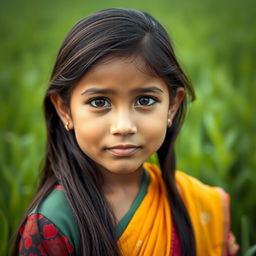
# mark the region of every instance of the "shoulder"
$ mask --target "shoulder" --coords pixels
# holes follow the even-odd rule
[[[211,186],[203,183],[197,179],[181,171],[177,170],[175,172],[175,182],[178,189],[182,197],[190,197],[199,199],[202,198],[202,200],[209,200],[213,197],[216,197],[223,200],[228,202],[229,200],[229,196],[222,188],[215,186]],[[157,165],[149,163],[144,163],[144,168],[146,168],[149,173],[150,174],[162,179],[162,171]]]
[[[71,208],[70,207],[65,194],[64,189],[60,186],[56,186],[49,195],[44,198],[40,205],[36,210],[40,213],[48,217],[64,221],[65,220],[70,220],[74,219]]]
[[[202,198],[202,200],[206,200],[207,201],[212,199],[216,197],[220,199],[221,200],[229,201],[229,197],[227,193],[221,188],[216,186],[211,186],[203,183],[197,179],[181,171],[177,170],[175,174],[175,181],[179,191],[183,197],[187,196],[192,195],[198,199]]]
[[[29,215],[19,231],[20,236],[19,247],[19,255],[47,255],[51,256],[55,255],[67,255],[71,256],[75,255],[74,247],[71,244],[68,239],[58,227],[48,219],[42,215],[37,213],[32,213],[34,214]]]
[[[197,251],[198,251],[198,255],[227,255],[224,253],[227,249],[227,243],[230,225],[229,195],[221,188],[214,186],[210,186],[187,174],[178,170],[175,173],[175,182],[180,195],[190,217],[195,234]],[[162,182],[162,170],[156,165],[147,163],[143,165],[153,177],[159,177],[156,179]]]
[[[205,204],[211,203],[215,199],[214,203],[218,202],[222,205],[223,204],[229,204],[229,196],[222,188],[215,186],[211,186],[203,183],[197,179],[181,171],[177,170],[175,172],[175,182],[183,200],[188,204],[196,204],[192,201],[196,201],[196,203],[207,203]],[[144,168],[146,168],[150,174],[159,178],[157,179],[162,179],[162,174],[161,170],[157,165],[149,163],[144,163]]]
[[[191,212],[196,211],[207,212],[211,212],[211,214],[218,215],[216,211],[217,210],[222,213],[222,218],[228,222],[229,220],[229,203],[230,199],[228,194],[221,188],[216,186],[211,186],[203,183],[197,179],[185,173],[180,171],[176,171],[175,180],[178,190],[185,204],[190,210]]]
[[[79,244],[80,235],[79,234],[79,230],[72,211],[66,198],[65,193],[62,187],[57,186],[43,201],[40,206],[33,210],[30,214],[37,213],[43,216],[56,226],[68,239],[70,242],[76,249],[80,247]]]

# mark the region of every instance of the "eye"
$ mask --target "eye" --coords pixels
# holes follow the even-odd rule
[[[95,99],[89,101],[89,103],[92,107],[97,108],[107,108],[111,106],[109,102],[106,98],[100,97],[96,98],[93,98]]]
[[[156,99],[150,96],[143,96],[139,97],[136,101],[136,104],[134,105],[146,106],[150,106],[156,103],[157,101]]]

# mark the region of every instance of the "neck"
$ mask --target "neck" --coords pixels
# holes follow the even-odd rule
[[[127,173],[113,173],[105,169],[101,171],[101,172],[103,176],[104,183],[103,184],[103,191],[106,197],[107,196],[111,196],[113,195],[126,193],[135,192],[139,191],[143,173],[143,168],[141,165],[141,167],[134,171],[135,172]]]
[[[115,219],[115,223],[117,224],[129,210],[140,189],[141,182],[143,173],[143,168],[141,167],[135,171],[131,173],[125,174],[120,174],[112,173],[106,170],[103,170],[102,173],[104,180],[103,188],[103,192],[108,203],[112,211],[113,215]]]

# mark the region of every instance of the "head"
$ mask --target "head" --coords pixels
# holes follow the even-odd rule
[[[90,142],[94,143],[92,136],[100,139],[97,132],[102,133],[103,128],[109,130],[112,136],[101,144],[102,149],[111,147],[120,144],[131,144],[141,147],[151,142],[156,146],[144,148],[143,157],[136,163],[137,167],[151,154],[158,150],[166,139],[169,145],[170,139],[170,130],[174,141],[183,120],[188,95],[194,97],[193,91],[176,59],[168,36],[161,24],[145,13],[136,10],[116,9],[107,9],[94,14],[80,21],[69,33],[60,50],[57,59],[52,75],[51,82],[45,100],[45,108],[47,116],[52,122],[59,123],[58,128],[63,129],[63,134],[67,134],[64,127],[67,123],[69,130],[74,130],[67,136],[76,141],[83,152],[97,163],[103,157],[96,158],[94,153],[86,148],[92,148]],[[135,107],[138,111],[124,111],[124,106],[129,107],[132,100],[139,96],[147,96],[151,94],[132,94],[131,91],[139,87],[154,87],[155,82],[163,92],[160,98],[161,102],[160,107],[150,113],[148,105],[147,111],[141,111],[139,106]],[[99,110],[93,109],[91,105],[82,106],[91,99],[97,97],[102,100],[109,98],[110,94],[87,94],[82,92],[92,88],[105,89],[111,85],[113,90],[119,90],[112,102],[105,101],[105,106]],[[94,111],[93,114],[83,119],[83,128],[80,121],[81,116],[77,115],[79,103],[83,111]],[[146,135],[145,141],[135,141],[140,132]],[[116,111],[106,112],[101,111],[109,111],[110,106],[106,106],[107,102]],[[123,130],[125,137],[119,136],[119,129]],[[52,127],[50,122],[48,128],[56,131],[56,127]],[[165,153],[159,154],[160,160],[164,157]],[[154,91],[152,100],[158,96]],[[121,107],[117,99],[123,103]],[[169,133],[165,134],[168,127]],[[132,131],[126,131],[129,127]],[[159,105],[158,101],[154,106]],[[128,156],[126,160],[131,160]]]
[[[194,92],[177,61],[169,38],[166,31],[161,24],[148,14],[138,10],[112,8],[97,12],[83,19],[74,26],[65,39],[59,51],[45,98],[44,105],[47,128],[47,148],[45,164],[38,194],[31,207],[42,200],[52,188],[54,184],[59,183],[63,186],[79,227],[84,227],[80,231],[83,250],[83,255],[118,255],[115,232],[112,216],[101,190],[101,177],[99,170],[128,173],[138,169],[146,158],[157,151],[164,178],[168,191],[173,216],[179,234],[184,255],[193,255],[194,242],[193,233],[187,212],[178,194],[173,179],[175,167],[174,150],[174,143],[183,121],[188,97],[194,98]]]
[[[64,104],[61,97],[57,94],[52,95],[52,101],[63,124],[67,128],[66,132],[73,131],[77,142],[84,154],[94,161],[98,168],[104,174],[104,170],[116,174],[128,174],[140,169],[140,167],[147,158],[159,149],[164,140],[168,126],[171,126],[171,121],[179,108],[184,96],[184,88],[177,88],[175,94],[171,97],[168,86],[164,80],[151,72],[147,71],[145,61],[139,56],[125,57],[109,55],[105,57],[86,72],[76,84],[72,91],[68,107]]]

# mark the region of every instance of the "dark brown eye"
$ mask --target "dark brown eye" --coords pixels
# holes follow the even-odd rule
[[[149,96],[141,96],[143,97],[139,97],[137,100],[135,105],[148,106],[150,106],[156,103],[156,100],[153,98]]]
[[[107,99],[103,98],[98,98],[94,99],[90,101],[90,105],[96,108],[103,108],[110,107],[110,104]]]

